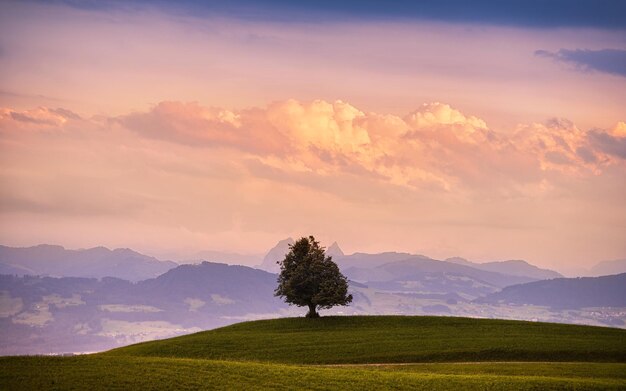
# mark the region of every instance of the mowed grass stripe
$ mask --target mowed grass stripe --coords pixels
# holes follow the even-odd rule
[[[599,363],[577,362],[463,362],[461,363],[413,363],[391,364],[334,364],[323,366],[334,368],[338,366],[348,368],[378,370],[398,372],[405,371],[415,373],[473,375],[483,374],[490,375],[571,378],[605,378],[626,380],[626,363]]]
[[[547,361],[626,362],[626,330],[597,327],[543,323],[446,317],[359,316],[355,317],[326,317],[318,319],[290,318],[240,323],[236,325],[161,341],[148,342],[110,351],[106,355],[122,355],[199,358],[242,361],[252,361],[301,364],[433,362],[476,361]]]
[[[486,389],[503,390],[507,389],[528,390],[567,390],[623,389],[626,383],[622,375],[626,370],[626,364],[604,363],[585,368],[579,364],[535,363],[465,365],[461,364],[422,364],[415,366],[387,367],[382,370],[359,368],[334,368],[262,363],[216,361],[200,359],[187,359],[93,355],[67,358],[43,357],[18,357],[0,358],[0,390],[48,389],[79,390],[89,389],[94,390],[141,389],[145,390],[176,389],[218,389],[241,390],[269,389],[280,390],[303,389],[318,390],[339,389],[343,390],[402,389],[425,390],[482,390]],[[541,375],[527,375],[532,373],[540,373]]]

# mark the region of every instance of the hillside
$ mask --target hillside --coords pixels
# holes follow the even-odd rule
[[[623,389],[626,385],[626,331],[606,328],[460,318],[422,317],[328,317],[317,319],[294,318],[247,322],[215,330],[169,339],[130,346],[99,354],[74,357],[22,357],[0,358],[0,389],[7,389],[191,389],[280,390],[297,389],[328,390],[400,389],[421,390],[459,390],[510,389],[523,390],[578,389],[584,390]]]
[[[595,327],[514,321],[441,317],[353,316],[349,317],[324,317],[314,321],[303,318],[289,318],[246,322],[214,330],[158,341],[147,342],[113,350],[104,355],[192,358],[301,364],[442,362],[471,361],[583,361],[626,362],[626,330]]]
[[[339,257],[333,257],[333,260],[340,266],[343,271],[353,267],[371,269],[393,262],[405,260],[411,258],[421,257],[423,259],[432,259],[427,257],[423,256],[400,252],[385,252],[376,254],[360,253],[359,252],[352,254]]]
[[[94,278],[14,276],[0,275],[0,354],[41,354],[71,352],[99,351],[133,343],[169,337],[227,325],[242,321],[302,315],[302,309],[288,305],[273,296],[277,275],[249,267],[205,262],[198,265],[180,265],[155,278],[137,282],[108,277],[99,280]],[[613,294],[595,297],[594,306],[603,308],[548,308],[539,300],[536,305],[524,302],[526,295],[520,298],[517,305],[501,305],[499,300],[481,302],[474,299],[501,290],[496,284],[510,277],[457,264],[419,258],[385,264],[373,271],[380,278],[387,275],[383,281],[350,282],[350,292],[355,298],[349,307],[339,307],[324,311],[324,315],[437,315],[526,320],[625,327],[626,323],[623,301],[611,301],[613,296],[624,297],[619,285],[612,284]],[[583,294],[580,302],[583,306],[588,298]]]
[[[457,363],[453,364],[443,363],[406,365],[325,367],[260,363],[148,357],[132,357],[91,355],[75,357],[24,357],[0,358],[0,388],[7,390],[67,390],[72,389],[107,390],[170,390],[174,389],[245,390],[412,390],[437,391],[480,390],[623,390],[626,385],[626,363],[483,363]]]
[[[204,262],[198,265],[182,265],[154,278],[135,283],[115,278],[92,279],[70,277],[58,278],[27,276],[23,277],[0,275],[0,354],[44,354],[52,352],[97,351],[135,342],[172,336],[226,325],[242,320],[278,316],[287,306],[272,295],[277,281],[275,275],[253,268]]]
[[[456,257],[445,259],[448,262],[459,264],[476,268],[482,270],[517,276],[533,278],[534,279],[546,279],[559,278],[563,277],[561,274],[552,270],[540,268],[522,260],[517,260],[497,261],[481,263],[471,262],[463,258]]]
[[[413,256],[408,258],[387,263],[374,267],[344,266],[353,262],[340,264],[345,275],[352,280],[359,281],[379,290],[393,292],[424,292],[443,294],[456,293],[464,295],[468,298],[474,298],[498,291],[505,286],[534,281],[534,278],[503,274],[454,263],[436,260],[420,256]],[[365,264],[375,265],[380,258],[364,258]],[[390,253],[390,258],[400,257],[395,253]]]
[[[555,308],[576,309],[584,307],[626,307],[626,273],[599,277],[564,278],[534,282],[506,287],[501,291],[476,300],[480,303],[497,304],[539,305]]]
[[[182,265],[167,272],[153,279],[142,281],[137,284],[137,292],[147,299],[151,297],[155,305],[162,303],[171,302],[175,303],[175,307],[189,299],[205,301],[197,310],[205,311],[219,307],[223,310],[227,308],[237,314],[256,311],[263,312],[273,311],[281,302],[272,296],[276,285],[276,275],[256,269],[244,266],[229,265],[220,263],[203,262],[196,265]]]
[[[110,250],[102,247],[85,250],[68,250],[58,246],[41,245],[29,248],[0,247],[0,262],[0,270],[11,275],[0,275],[0,354],[42,354],[72,352],[99,351],[138,342],[164,338],[227,325],[242,321],[301,315],[301,309],[288,305],[273,296],[277,275],[253,268],[206,262],[169,268],[173,263],[160,261],[127,249]],[[350,280],[350,292],[355,298],[349,307],[340,307],[325,311],[325,315],[437,315],[526,320],[626,327],[626,314],[623,301],[605,300],[612,295],[597,296],[593,304],[604,308],[585,308],[588,298],[583,294],[579,307],[546,307],[544,301],[537,301],[530,295],[510,301],[519,305],[500,306],[500,299],[475,300],[499,292],[503,287],[530,281],[527,277],[482,270],[475,264],[461,260],[453,262],[439,261],[424,256],[392,252],[376,254],[359,253],[344,255],[338,244],[334,243],[328,248]],[[44,277],[27,275],[51,273],[56,267],[58,274],[94,276],[111,275],[126,276],[130,278]],[[269,252],[277,254],[287,250],[290,240],[286,239]],[[516,262],[504,265],[534,270],[532,265]],[[160,268],[168,268],[161,275],[154,276]],[[620,293],[619,287],[613,286],[613,296]],[[137,281],[143,275],[152,277]]]

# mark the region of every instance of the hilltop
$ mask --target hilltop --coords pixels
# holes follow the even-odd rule
[[[291,318],[246,322],[214,330],[169,339],[138,344],[98,354],[74,357],[22,357],[0,358],[0,388],[5,389],[171,389],[313,389],[318,390],[409,389],[429,390],[488,389],[623,389],[626,385],[626,330],[597,327],[463,318],[381,316],[360,316],[356,317],[326,317],[318,319]]]
[[[39,354],[90,351],[101,351],[137,342],[166,338],[249,320],[296,316],[302,312],[294,307],[290,307],[274,296],[277,275],[250,267],[204,262],[196,265],[179,265],[154,278],[134,282],[117,278],[51,277],[0,275],[0,354]],[[411,256],[401,253],[386,253],[377,255],[359,254],[337,258],[350,280],[350,292],[355,298],[350,306],[326,310],[325,315],[437,315],[513,319],[623,327],[626,323],[624,283],[618,276],[577,279],[558,279],[528,282],[528,277],[502,274],[465,265],[435,260],[422,256]],[[107,257],[97,258],[91,263],[75,258],[64,258],[75,253],[58,248],[60,259],[52,258],[51,262],[84,264],[78,271],[87,271],[89,265],[106,263]],[[129,251],[99,249],[96,254],[133,254]]]
[[[593,361],[626,362],[626,330],[597,327],[501,320],[419,316],[336,316],[312,321],[304,318],[288,318],[245,322],[217,329],[159,341],[146,342],[110,351],[106,355],[194,358],[245,361],[259,361],[294,364],[395,363],[475,361]]]

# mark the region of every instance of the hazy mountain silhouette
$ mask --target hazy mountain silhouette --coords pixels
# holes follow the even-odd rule
[[[423,256],[400,252],[385,252],[376,254],[360,253],[359,252],[349,255],[340,256],[332,259],[344,270],[354,267],[357,268],[374,268],[388,263],[419,257],[426,259],[430,259],[430,258]]]
[[[471,262],[463,258],[457,257],[445,259],[449,262],[472,267],[481,270],[496,272],[509,275],[527,277],[535,279],[543,279],[560,278],[564,277],[560,273],[547,269],[541,269],[522,260],[515,260],[499,261],[480,263]]]
[[[217,263],[204,262],[197,265],[181,265],[155,278],[137,283],[137,292],[147,300],[156,304],[171,303],[176,307],[188,298],[206,301],[201,310],[210,312],[214,309],[219,309],[224,313],[242,314],[260,312],[271,312],[281,305],[281,301],[273,296],[276,287],[277,275],[246,266],[240,266]]]
[[[269,272],[276,273],[280,271],[280,265],[276,262],[282,261],[289,250],[289,245],[296,243],[293,238],[289,237],[289,238],[279,241],[273,248],[268,251],[259,267],[261,269]]]
[[[202,261],[233,264],[250,265],[257,265],[261,261],[263,257],[262,255],[246,254],[242,254],[230,252],[225,252],[209,250],[196,252],[193,256],[185,257],[185,260],[179,263],[198,263]]]
[[[394,262],[383,265],[379,268],[391,274],[395,280],[411,278],[413,275],[421,273],[448,273],[467,276],[479,281],[485,282],[494,286],[500,287],[532,281],[532,278],[516,276],[487,271],[468,266],[455,264],[447,262],[418,257],[401,261]]]
[[[480,303],[499,304],[538,305],[559,308],[608,307],[626,307],[626,273],[622,274],[596,277],[563,278],[540,281],[506,287],[501,291],[476,300]]]
[[[288,306],[272,295],[276,285],[276,275],[248,267],[204,262],[198,265],[181,265],[155,278],[136,283],[109,277],[101,279],[69,277],[60,278],[29,276],[24,277],[0,275],[0,299],[2,306],[0,313],[0,354],[14,354],[101,350],[124,344],[196,331],[260,317],[275,317]]]
[[[42,245],[23,249],[0,246],[0,271],[14,276],[0,276],[0,354],[17,354],[100,350],[140,341],[167,337],[252,319],[300,315],[301,309],[287,306],[273,295],[278,275],[249,267],[207,262],[178,266],[126,249],[111,250],[101,247],[85,250],[67,250],[59,246]],[[481,269],[484,264],[476,264],[460,259],[440,261],[423,256],[395,252],[345,255],[335,242],[327,251],[350,279],[350,292],[355,297],[351,306],[328,311],[337,314],[433,314],[534,319],[541,313],[542,320],[623,326],[624,286],[623,278],[615,283],[610,277],[606,283],[588,283],[551,287],[560,279],[521,284],[550,274],[523,261],[487,263],[487,268],[505,268],[510,274]],[[265,257],[264,264],[277,270],[276,261],[282,260],[293,240],[289,238],[277,244]],[[614,309],[590,312],[583,308],[592,305],[615,306]],[[25,274],[69,275],[79,277],[17,277]],[[82,277],[123,276],[133,281],[112,277],[88,278]],[[520,306],[503,306],[499,303],[510,302]],[[535,274],[536,278],[516,274]],[[553,310],[547,311],[544,306],[553,306]],[[577,297],[576,292],[587,292]]]
[[[363,267],[348,267],[342,271],[352,280],[362,282],[373,288],[388,291],[443,293],[461,293],[475,298],[487,294],[495,292],[506,286],[536,280],[528,277],[509,275],[477,269],[472,267],[448,262],[435,260],[420,256],[413,257],[369,268]],[[377,258],[371,258],[369,264],[376,264],[373,260]]]
[[[132,281],[137,281],[157,276],[176,266],[176,263],[169,261],[161,261],[153,257],[141,254],[129,249],[117,249],[113,250],[103,247],[99,247],[88,249],[70,250],[60,246],[43,244],[34,247],[18,248],[0,246],[0,264],[2,273],[21,275],[27,274],[32,275],[87,277],[99,278],[108,276],[121,278]]]
[[[590,271],[590,276],[599,276],[615,274],[626,273],[626,259],[619,259],[617,260],[605,261],[597,263]]]
[[[337,258],[345,256],[344,255],[344,253],[337,243],[338,242],[333,242],[325,251],[326,255],[333,257],[333,260]]]

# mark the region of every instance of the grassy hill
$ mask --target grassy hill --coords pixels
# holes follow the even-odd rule
[[[372,316],[368,317],[327,317],[319,319],[292,318],[250,322],[175,338],[138,344],[94,355],[64,358],[54,357],[0,357],[0,389],[172,389],[199,389],[423,389],[436,390],[461,389],[626,389],[626,330],[583,326],[461,318]]]
[[[608,328],[532,322],[444,317],[374,316],[338,317],[316,319],[290,318],[249,322],[165,340],[142,343],[110,351],[107,355],[175,357],[246,361],[260,361],[296,364],[380,363],[479,361],[587,361],[626,362],[626,330]]]

